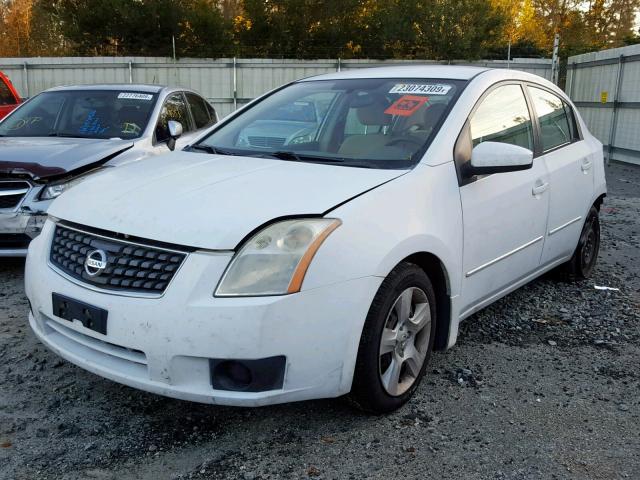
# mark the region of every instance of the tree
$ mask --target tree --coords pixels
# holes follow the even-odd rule
[[[49,12],[60,23],[64,36],[71,42],[78,53],[85,55],[131,55],[172,56],[172,38],[176,39],[179,54],[196,56],[213,55],[223,55],[229,53],[231,46],[230,23],[224,19],[217,0],[55,0],[48,8]]]
[[[353,27],[353,17],[358,14],[359,0],[244,0],[242,13],[236,20],[236,29],[235,33],[240,55],[251,55],[292,56],[298,58],[319,58],[340,56],[343,51],[347,50],[347,44],[357,33]]]
[[[3,52],[10,52],[16,56],[28,55],[30,53],[31,35],[31,19],[33,11],[33,0],[12,0],[0,2],[3,8],[0,11],[0,16],[2,27],[0,31],[0,51],[7,55]]]

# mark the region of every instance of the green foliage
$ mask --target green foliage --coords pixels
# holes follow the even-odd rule
[[[485,53],[487,45],[497,37],[504,20],[503,15],[486,0],[271,0],[244,0],[244,16],[249,22],[239,24],[235,34],[242,54],[253,55],[291,56],[300,58],[335,57],[431,58],[435,59],[478,58]]]
[[[231,46],[230,24],[223,17],[215,0],[99,0],[58,0],[49,3],[48,10],[61,26],[64,37],[73,43],[75,50],[80,54],[172,56],[172,36],[176,39],[181,54],[197,56],[226,54],[230,52]]]
[[[623,39],[624,45],[631,45],[640,44],[640,32],[635,32],[630,34]]]

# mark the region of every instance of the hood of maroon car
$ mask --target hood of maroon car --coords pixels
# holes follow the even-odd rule
[[[25,174],[37,180],[52,177],[63,176],[68,173],[105,161],[133,146],[133,142],[129,140],[113,139],[94,139],[47,137],[0,137],[0,174]]]

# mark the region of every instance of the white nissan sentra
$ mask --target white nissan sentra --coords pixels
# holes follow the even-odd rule
[[[97,173],[53,202],[42,234],[31,243],[26,268],[26,289],[30,304],[30,324],[40,340],[60,356],[96,374],[133,387],[175,398],[217,404],[253,406],[349,394],[365,410],[384,413],[399,407],[413,394],[424,374],[431,350],[448,348],[455,344],[460,321],[554,267],[569,279],[587,278],[595,266],[600,240],[598,211],[606,191],[601,143],[590,134],[574,106],[561,90],[538,76],[510,70],[436,66],[410,66],[342,72],[297,81],[264,96],[209,130],[186,150],[158,157],[152,165],[142,162]]]

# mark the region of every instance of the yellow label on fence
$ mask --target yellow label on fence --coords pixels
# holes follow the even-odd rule
[[[600,95],[600,100],[602,104],[607,103],[608,97],[608,92],[606,91],[602,91]]]

